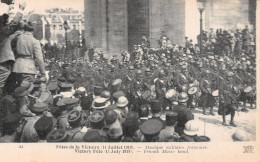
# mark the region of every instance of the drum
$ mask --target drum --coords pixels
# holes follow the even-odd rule
[[[179,92],[174,89],[171,89],[167,91],[165,95],[165,98],[168,99],[173,102],[173,101],[177,101],[177,98],[179,94]]]
[[[219,90],[214,90],[212,93],[213,98],[214,97],[218,97],[219,95]]]
[[[189,87],[188,93],[189,95],[193,95],[197,93],[198,89],[197,87],[191,87],[190,89]]]

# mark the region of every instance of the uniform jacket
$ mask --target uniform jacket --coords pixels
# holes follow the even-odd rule
[[[234,87],[235,86],[231,84],[227,84],[224,80],[221,80],[220,84],[219,89],[220,102],[224,102],[226,104],[231,104],[236,103],[236,94],[235,94],[233,89]]]
[[[40,72],[43,75],[45,75],[45,69],[42,52],[40,44],[40,42],[33,37],[32,33],[28,32],[23,33],[25,34],[21,34],[18,38],[16,46],[17,55],[16,62],[15,61],[13,72],[18,73],[24,73],[33,74],[37,74],[37,71],[35,62],[38,64]],[[26,57],[27,58],[22,58],[22,57]]]
[[[16,31],[15,33],[11,35],[2,42],[1,41],[0,48],[0,63],[2,63],[9,60],[15,61],[15,57],[13,51],[12,52],[11,42],[18,34],[22,34],[22,32],[20,31]]]

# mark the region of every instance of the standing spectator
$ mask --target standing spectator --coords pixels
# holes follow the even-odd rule
[[[13,70],[16,76],[16,81],[18,82],[19,86],[21,82],[25,80],[30,82],[33,83],[34,78],[37,73],[37,71],[35,63],[37,63],[39,67],[40,74],[42,79],[45,78],[45,69],[42,52],[40,44],[40,42],[33,37],[33,33],[34,29],[30,21],[25,26],[25,31],[23,34],[19,35],[17,39],[14,43],[17,54],[16,59]]]

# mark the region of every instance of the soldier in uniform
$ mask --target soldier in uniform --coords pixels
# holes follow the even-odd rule
[[[206,115],[207,115],[206,111],[206,107],[210,107],[210,114],[213,115],[214,115],[213,111],[213,107],[214,107],[216,101],[215,100],[213,96],[212,95],[213,89],[212,91],[213,84],[210,77],[210,72],[209,70],[205,70],[204,75],[205,76],[201,78],[199,86],[202,92],[202,94],[200,98],[200,104],[203,110],[203,114]]]
[[[226,74],[226,80],[222,79],[220,80],[219,93],[220,98],[219,99],[219,107],[218,114],[223,116],[223,121],[222,125],[227,126],[226,121],[226,115],[230,114],[231,116],[230,125],[236,127],[235,123],[234,122],[235,113],[237,105],[236,90],[232,82],[233,73],[229,71]]]
[[[16,41],[13,40],[15,45],[14,44],[16,51],[16,60],[13,68],[13,72],[14,72],[16,76],[16,81],[18,82],[19,86],[23,80],[26,80],[32,83],[33,83],[34,76],[37,74],[37,70],[35,65],[35,61],[38,64],[41,77],[45,78],[45,69],[42,52],[40,44],[40,42],[33,37],[33,32],[34,30],[31,23],[29,21],[25,26],[25,30],[24,34],[19,35]]]

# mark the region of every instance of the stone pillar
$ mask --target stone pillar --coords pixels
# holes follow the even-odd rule
[[[105,10],[105,0],[86,0],[84,1],[85,9],[85,38],[87,47],[89,45],[94,46],[99,49],[106,49],[105,28],[105,23],[106,19]]]

